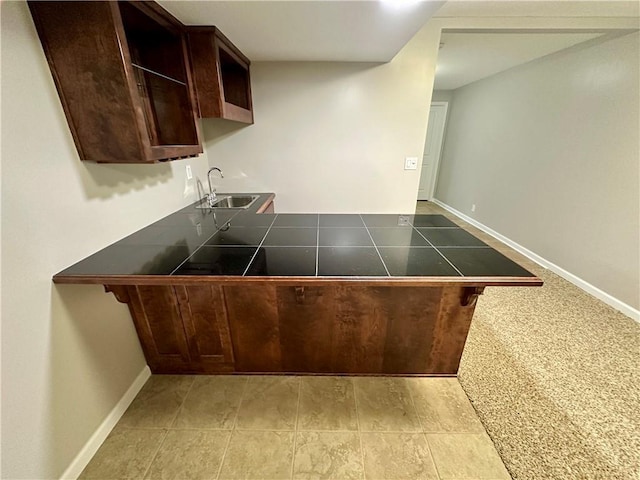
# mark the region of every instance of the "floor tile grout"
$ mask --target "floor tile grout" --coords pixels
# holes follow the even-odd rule
[[[165,431],[163,437],[155,451],[153,455],[142,476],[143,479],[146,478],[149,473],[152,466],[156,459],[159,452],[164,444],[166,440],[168,435],[168,431],[166,429]]]
[[[215,478],[219,479],[221,474],[225,459],[228,452],[229,448],[233,435],[236,430],[237,422],[238,415],[245,395],[248,387],[248,377],[243,378],[245,381],[242,393],[239,400],[231,430],[229,432],[229,437],[227,441],[226,445],[221,458],[220,463],[217,474]]]
[[[298,432],[299,413],[300,409],[300,403],[302,383],[302,379],[298,377],[298,394],[296,410],[296,415],[294,429],[294,436],[292,453],[291,468],[291,473],[290,478],[293,479],[295,472],[295,462],[297,442]]]
[[[227,432],[237,431],[242,432],[287,432],[310,433],[382,433],[405,434],[447,435],[478,435],[483,436],[486,432],[474,431],[433,431],[421,429],[413,430],[403,430],[381,429],[377,430],[371,429],[320,429],[316,428],[312,429],[299,428],[299,429],[292,428],[288,429],[270,428],[226,428],[204,427],[154,427],[150,426],[138,427],[119,426],[118,428],[122,430],[130,430],[183,431]]]
[[[417,407],[411,386],[406,378],[404,380],[414,409],[422,430],[421,434],[427,446],[427,450],[429,454],[430,459],[439,480],[441,476],[430,446],[425,432],[425,428],[422,417],[419,412]]]
[[[175,415],[167,428],[169,428],[173,427],[179,415],[182,411],[185,403],[188,397],[192,390],[194,385],[196,382],[196,378],[197,377],[193,376],[192,381],[187,392],[182,400],[181,404],[177,410]]]
[[[215,479],[219,479],[221,474],[222,469],[231,440],[232,439],[233,431],[228,431],[228,437],[223,453],[221,457],[220,464],[218,467],[218,470]]]
[[[360,447],[361,456],[362,472],[362,478],[365,479],[367,478],[365,464],[365,455],[364,448],[362,440],[362,432],[360,422],[358,407],[357,394],[355,386],[355,382],[350,377],[349,382],[352,387],[354,398],[354,405],[356,421],[357,431]]]

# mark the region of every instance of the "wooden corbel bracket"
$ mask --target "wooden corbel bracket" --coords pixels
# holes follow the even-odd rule
[[[127,286],[121,285],[104,285],[105,292],[109,293],[109,292],[113,293],[116,299],[121,303],[125,303],[125,304],[129,303],[130,299],[127,289]]]
[[[475,306],[477,299],[479,295],[483,294],[484,288],[486,287],[464,287],[463,292],[461,298],[461,306],[468,307]]]

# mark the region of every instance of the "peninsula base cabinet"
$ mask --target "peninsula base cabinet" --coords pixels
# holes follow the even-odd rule
[[[453,286],[365,286],[350,284],[332,284],[296,286],[246,282],[241,285],[216,284],[107,286],[121,302],[128,304],[147,361],[154,374],[195,373],[257,373],[427,375],[456,375],[475,306],[475,299],[483,287]]]

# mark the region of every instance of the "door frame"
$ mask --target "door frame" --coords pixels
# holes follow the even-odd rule
[[[427,190],[427,195],[428,201],[431,201],[434,197],[436,183],[438,175],[445,138],[449,101],[434,101],[430,103],[429,112],[433,106],[440,106],[444,107],[444,112],[442,128],[442,134],[436,146],[437,153],[433,164],[432,175]],[[424,159],[424,150],[423,152],[420,172],[420,176],[422,176],[422,167]],[[427,132],[425,132],[425,147],[428,130],[431,125],[427,125]]]

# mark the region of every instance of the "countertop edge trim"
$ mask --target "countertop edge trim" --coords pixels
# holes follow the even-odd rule
[[[471,277],[467,278],[455,277],[378,277],[317,277],[313,276],[297,277],[248,277],[226,276],[203,276],[191,275],[187,276],[149,275],[95,275],[89,276],[75,275],[69,276],[57,275],[53,277],[53,283],[60,284],[128,285],[185,285],[206,283],[211,284],[230,285],[253,284],[304,285],[314,286],[331,285],[391,286],[414,286],[432,287],[457,285],[464,286],[542,286],[543,282],[539,277]]]
[[[267,198],[260,207],[256,210],[255,214],[262,214],[274,200],[275,199],[275,195],[274,193],[270,193]]]

